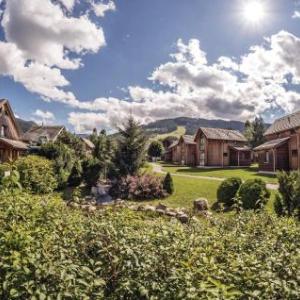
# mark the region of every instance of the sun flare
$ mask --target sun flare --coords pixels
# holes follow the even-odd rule
[[[263,1],[253,0],[252,0],[245,2],[243,7],[242,14],[243,18],[249,23],[253,25],[259,25],[264,19],[266,14],[266,10],[265,5],[261,2]]]

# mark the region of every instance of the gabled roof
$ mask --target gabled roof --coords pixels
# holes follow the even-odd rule
[[[175,141],[167,148],[170,149],[178,145],[178,141]]]
[[[290,138],[291,137],[284,137],[286,138],[282,138],[268,141],[265,143],[253,149],[255,151],[260,151],[272,149],[278,148],[280,146],[286,143]]]
[[[81,140],[91,149],[94,149],[95,147],[94,143],[90,140],[86,138],[82,137],[81,136]]]
[[[200,127],[199,130],[201,130],[206,137],[207,139],[216,140],[230,141],[247,142],[247,140],[242,133],[236,130],[232,130],[217,128],[212,128]]]
[[[241,147],[231,146],[230,148],[236,151],[243,152],[247,152],[252,150],[250,147],[246,146]]]
[[[6,138],[0,138],[0,142],[2,142],[7,145],[8,145],[13,148],[15,149],[22,150],[26,150],[28,149],[28,145],[20,141],[8,139]]]
[[[1,108],[5,105],[7,106],[8,110],[14,125],[16,129],[18,135],[20,136],[22,131],[20,129],[18,122],[16,120],[15,116],[8,100],[6,99],[0,99],[0,108]]]
[[[264,135],[268,135],[285,131],[286,130],[294,129],[300,127],[300,111],[294,113],[283,117],[276,120],[266,131]]]
[[[182,136],[181,136],[180,140],[181,140],[186,144],[196,144],[194,140],[194,136],[188,135],[184,135]]]
[[[48,141],[55,141],[60,134],[64,129],[64,126],[34,126],[22,136],[22,140],[26,141],[35,142],[39,142],[40,138],[42,137],[46,137]]]

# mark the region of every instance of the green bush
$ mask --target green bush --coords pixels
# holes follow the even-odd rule
[[[217,191],[217,196],[218,202],[223,203],[225,206],[230,207],[234,204],[234,198],[236,195],[242,183],[241,179],[237,177],[233,177],[225,180],[221,183]]]
[[[20,182],[23,188],[29,191],[36,193],[40,193],[44,194],[53,192],[57,187],[57,182],[53,167],[53,163],[47,159],[43,158],[39,156],[30,155],[30,156],[20,158],[16,161],[16,165],[20,176]]]
[[[66,207],[59,199],[47,196],[39,196],[0,194],[0,299],[175,299],[300,299],[299,262],[300,227],[296,221],[261,213],[244,212],[237,218],[220,218],[213,225],[206,221],[192,222],[186,225],[141,213],[128,210],[109,210],[91,215]]]
[[[243,183],[240,188],[238,194],[242,203],[243,208],[246,209],[258,209],[266,205],[267,202],[270,197],[270,193],[268,190],[264,181],[260,179],[250,179]]]
[[[172,194],[174,193],[174,186],[172,177],[170,173],[168,172],[164,179],[163,184],[163,188],[167,193],[171,195]]]
[[[282,216],[289,216],[298,215],[300,218],[300,172],[289,172],[291,173],[283,172],[277,172],[277,176],[279,184],[279,194],[276,194],[276,198],[274,204],[274,208],[277,215]]]
[[[103,170],[101,164],[98,159],[86,159],[88,160],[83,161],[82,168],[83,166],[83,172],[82,177],[84,181],[89,188],[96,185],[101,175]]]
[[[82,175],[83,171],[81,163],[79,160],[76,160],[71,171],[71,173],[68,179],[68,182],[70,186],[79,186],[81,184],[82,180]]]

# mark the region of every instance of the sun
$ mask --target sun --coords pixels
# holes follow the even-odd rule
[[[242,16],[246,22],[253,25],[257,25],[261,24],[264,19],[266,15],[266,10],[265,5],[261,2],[263,1],[253,0],[249,0],[244,3],[242,10]]]

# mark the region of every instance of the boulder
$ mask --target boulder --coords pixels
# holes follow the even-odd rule
[[[145,211],[154,212],[156,211],[156,208],[154,206],[146,205],[144,208]]]
[[[166,215],[172,217],[176,217],[177,213],[171,210],[167,210],[166,213]]]
[[[201,198],[194,201],[194,209],[196,212],[199,211],[207,211],[208,209],[208,203],[207,199],[203,198]]]
[[[185,224],[188,223],[189,219],[188,215],[186,214],[177,214],[177,216],[176,216],[179,221]]]
[[[167,206],[160,203],[156,206],[156,210],[158,210],[158,209],[166,211],[168,209]]]
[[[166,211],[167,210],[159,209],[156,208],[156,212],[162,215],[165,215]]]
[[[90,213],[92,213],[96,211],[98,209],[94,206],[88,206],[87,211]]]

